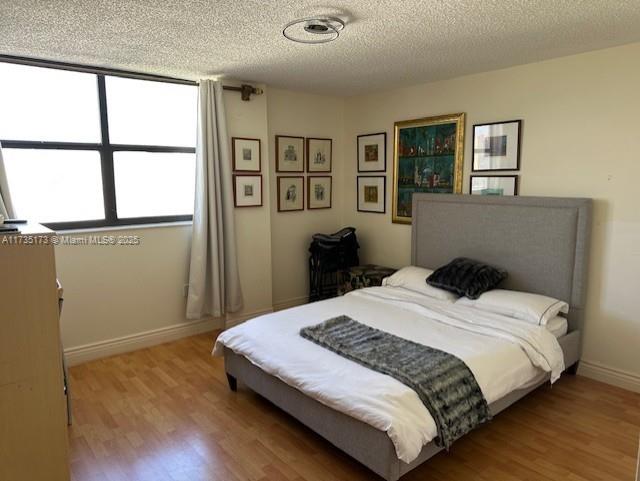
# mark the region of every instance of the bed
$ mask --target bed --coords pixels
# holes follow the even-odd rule
[[[388,377],[339,357],[315,345],[304,345],[305,340],[295,338],[299,328],[342,314],[365,318],[376,327],[390,332],[402,328],[401,336],[411,335],[419,343],[425,332],[468,363],[481,385],[492,414],[498,413],[544,383],[553,375],[551,368],[541,369],[547,358],[560,357],[563,366],[574,373],[579,360],[584,312],[591,206],[590,199],[518,197],[490,197],[434,194],[416,194],[413,198],[413,211],[411,256],[413,265],[432,268],[445,264],[455,257],[465,256],[505,268],[509,273],[504,288],[541,294],[565,300],[570,304],[567,332],[552,343],[546,335],[537,341],[537,350],[550,353],[539,360],[508,339],[490,340],[495,360],[473,355],[479,348],[473,334],[462,335],[447,319],[465,311],[421,299],[412,293],[383,287],[361,290],[344,297],[315,303],[262,317],[226,332],[214,351],[225,356],[225,368],[231,389],[235,389],[238,380],[275,404],[385,479],[394,481],[443,449],[433,442],[434,435],[428,412],[421,411],[409,388]]]

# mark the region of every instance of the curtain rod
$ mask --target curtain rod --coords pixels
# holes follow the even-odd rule
[[[244,101],[249,101],[251,95],[259,95],[263,94],[263,89],[247,84],[243,84],[239,87],[231,86],[223,86],[223,89],[229,91],[235,91],[241,93],[241,99]]]
[[[4,62],[39,67],[45,67],[87,73],[109,75],[144,80],[155,81],[179,84],[196,86],[197,82],[189,80],[153,74],[148,74],[117,69],[84,65],[40,59],[8,55],[0,55],[0,62]]]
[[[86,73],[109,75],[135,79],[163,82],[187,85],[198,86],[197,82],[189,80],[152,74],[148,74],[124,70],[84,65],[41,59],[0,54],[0,62],[4,62],[29,66],[53,68],[64,70]],[[251,95],[261,95],[263,90],[248,84],[243,84],[239,87],[231,86],[223,86],[223,90],[240,92],[243,101],[249,101]]]

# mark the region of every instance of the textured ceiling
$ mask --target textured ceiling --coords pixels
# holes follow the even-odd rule
[[[622,44],[640,40],[640,0],[355,0],[335,2],[333,6],[313,1],[197,0],[0,0],[0,53],[73,62],[195,79],[215,75],[266,83],[274,86],[328,94],[347,95],[447,78]],[[280,28],[294,18],[321,13],[338,15],[348,24],[338,41],[323,45],[299,45],[283,39]]]

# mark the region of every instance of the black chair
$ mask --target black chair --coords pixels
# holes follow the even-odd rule
[[[338,275],[340,271],[359,264],[358,250],[359,246],[354,227],[346,227],[332,234],[314,234],[309,248],[310,256],[309,261],[310,285],[309,302],[337,296]]]

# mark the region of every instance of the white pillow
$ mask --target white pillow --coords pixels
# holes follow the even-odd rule
[[[557,338],[564,336],[568,330],[568,322],[566,318],[560,316],[556,316],[548,321],[545,327],[550,332]]]
[[[569,308],[568,303],[549,297],[531,293],[500,289],[495,289],[483,293],[478,299],[474,300],[464,297],[458,300],[456,304],[473,307],[482,310],[496,313],[521,320],[538,325],[546,325],[549,320],[555,318],[560,313],[568,314]]]
[[[427,296],[433,298],[446,301],[453,302],[459,297],[453,293],[431,286],[426,283],[426,279],[433,271],[429,269],[413,266],[408,266],[399,270],[392,275],[383,279],[382,286],[401,287]]]

